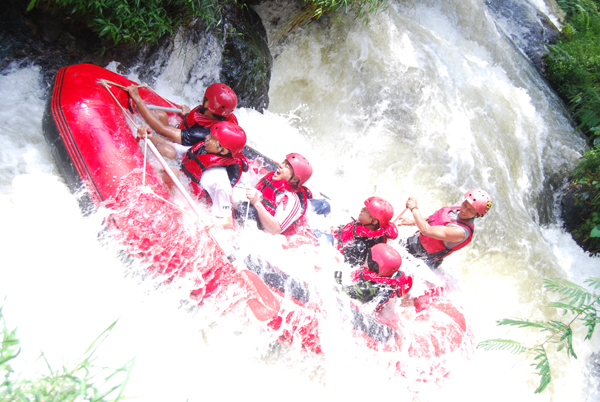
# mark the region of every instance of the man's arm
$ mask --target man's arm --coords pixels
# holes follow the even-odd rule
[[[256,189],[251,188],[247,188],[246,195],[251,204],[256,208],[257,214],[262,225],[268,233],[275,235],[281,233],[281,228],[279,222],[265,209],[263,205],[260,201],[260,192]]]
[[[139,94],[138,87],[133,85],[126,88],[130,96],[136,104],[137,107],[141,115],[149,126],[157,133],[169,139],[174,142],[181,144],[181,130],[167,125],[164,125],[152,111],[147,106]]]
[[[415,223],[422,235],[443,241],[449,241],[453,243],[459,243],[465,239],[465,232],[461,229],[455,226],[431,226],[421,214],[417,206],[416,199],[410,197],[406,204],[407,208],[411,210]]]

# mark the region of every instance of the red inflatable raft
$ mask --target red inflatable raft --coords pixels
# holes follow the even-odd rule
[[[282,268],[273,266],[261,258],[248,256],[232,263],[201,224],[190,225],[181,197],[170,194],[152,165],[145,162],[143,147],[135,140],[132,113],[128,108],[128,93],[121,88],[135,83],[122,76],[97,66],[82,64],[62,68],[57,74],[45,112],[43,124],[44,134],[59,168],[71,190],[79,196],[84,210],[103,208],[109,212],[105,221],[112,235],[138,263],[166,282],[181,287],[187,286],[192,299],[200,303],[229,303],[222,313],[254,314],[247,317],[256,318],[265,323],[264,330],[285,344],[297,343],[312,353],[326,353],[321,344],[319,323],[328,317],[318,293],[308,284],[293,278]],[[346,319],[357,342],[379,354],[384,353],[395,373],[422,381],[439,381],[448,375],[454,359],[468,357],[472,349],[472,335],[462,310],[439,288],[417,299],[417,304],[410,301],[391,303],[380,313],[366,313],[362,307],[340,295],[337,309]],[[261,175],[274,168],[268,160],[250,148],[243,150],[249,160],[251,172]],[[177,107],[148,88],[140,88],[140,93],[146,103],[166,107]],[[295,239],[291,245],[305,245],[310,242]],[[232,289],[236,295],[235,303],[230,302]],[[108,86],[101,85],[102,80],[112,83]],[[179,115],[173,114],[169,118],[180,119]]]

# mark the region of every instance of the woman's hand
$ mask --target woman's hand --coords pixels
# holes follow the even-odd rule
[[[415,197],[410,196],[406,202],[406,208],[407,208],[412,211],[413,208],[417,208],[417,201]]]
[[[251,205],[256,206],[256,204],[260,201],[260,197],[261,193],[255,188],[247,188],[246,191],[246,196],[249,201]]]

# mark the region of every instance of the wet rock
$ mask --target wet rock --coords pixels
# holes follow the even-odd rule
[[[27,13],[28,1],[7,0],[0,18],[0,71],[13,63],[33,63],[41,66],[44,82],[50,83],[59,69],[70,64],[87,63],[105,66],[112,61],[119,61],[122,74],[135,65],[142,65],[140,77],[144,82],[152,83],[155,77],[165,68],[167,60],[158,56],[178,49],[176,36],[162,38],[157,44],[136,48],[125,44],[115,45],[100,38],[83,23],[78,21],[65,12],[37,8]],[[203,53],[205,58],[210,57],[210,52],[221,52],[220,74],[211,75],[211,79],[219,79],[233,87],[239,99],[239,106],[263,110],[269,105],[268,95],[272,58],[268,48],[266,32],[258,15],[247,6],[231,4],[224,9],[223,24],[208,32],[199,20],[184,28],[185,39],[201,45],[207,43],[218,46],[207,47]]]
[[[525,0],[486,0],[485,3],[497,26],[531,61],[539,72],[543,74],[544,69],[543,58],[547,51],[546,44],[554,44],[559,36],[560,30],[550,18],[533,4]],[[562,14],[561,10],[557,9],[552,11],[558,14]]]
[[[239,97],[239,106],[246,107],[250,105],[261,112],[269,106],[268,92],[273,59],[267,43],[267,34],[259,15],[249,7],[229,7],[226,23],[226,28],[229,33],[226,38],[223,56],[223,67],[221,71],[221,81],[226,82],[236,82],[232,87]]]
[[[565,229],[571,233],[576,229],[583,224],[584,221],[581,217],[582,210],[581,207],[576,206],[574,197],[581,191],[581,186],[572,186],[562,195],[561,202],[561,213],[564,223]]]

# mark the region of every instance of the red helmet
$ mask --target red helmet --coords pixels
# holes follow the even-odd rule
[[[464,194],[466,202],[467,200],[477,211],[479,216],[483,216],[488,212],[492,205],[492,198],[488,193],[483,190],[479,189],[473,189]]]
[[[393,217],[394,212],[393,208],[391,204],[385,200],[379,197],[369,197],[364,203],[372,217],[378,220],[381,227],[387,226]]]
[[[299,182],[298,186],[303,185],[311,177],[313,170],[311,165],[309,161],[301,155],[297,153],[291,153],[286,156],[286,158],[292,167],[294,171],[294,176],[299,177]]]
[[[207,88],[203,97],[208,100],[208,104],[206,105],[206,109],[215,114],[225,117],[230,116],[237,105],[237,97],[233,90],[227,85],[220,83],[214,83]]]
[[[390,277],[398,271],[402,263],[402,258],[398,251],[391,246],[385,243],[379,243],[372,247],[369,254],[369,268],[371,268],[371,261],[377,263],[377,268],[373,267],[380,276]]]
[[[210,129],[211,134],[215,137],[222,147],[230,150],[233,157],[236,157],[243,149],[246,143],[246,135],[244,130],[236,124],[226,121],[222,121],[212,125]]]

